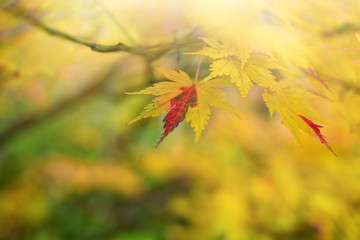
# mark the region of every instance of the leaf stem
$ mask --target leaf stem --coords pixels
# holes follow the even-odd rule
[[[197,83],[199,73],[200,67],[202,60],[203,55],[201,52],[200,56],[197,68],[195,79],[195,83]],[[205,42],[203,48],[204,49],[206,45],[206,44]]]

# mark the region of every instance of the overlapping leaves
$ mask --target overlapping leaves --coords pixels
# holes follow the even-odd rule
[[[317,136],[320,140],[329,150],[335,154],[323,137],[319,129],[321,126],[314,123],[309,119],[317,120],[321,118],[311,102],[315,96],[298,85],[294,82],[285,80],[278,81],[273,73],[273,70],[283,70],[283,67],[273,58],[264,53],[247,50],[247,51],[235,44],[227,44],[213,38],[203,39],[207,46],[200,53],[213,58],[214,62],[210,66],[210,77],[220,77],[227,76],[239,89],[242,97],[246,97],[254,83],[264,88],[263,98],[270,112],[271,117],[276,111],[282,119],[282,124],[288,128],[299,142],[302,131],[308,134]],[[308,72],[315,74],[313,70]]]
[[[169,81],[160,82],[141,91],[131,94],[150,94],[156,96],[138,117],[128,123],[130,124],[144,118],[155,117],[167,113],[164,119],[164,132],[158,144],[185,119],[195,131],[197,141],[204,130],[211,114],[211,107],[222,108],[229,111],[238,116],[229,104],[222,88],[234,86],[238,87],[242,97],[246,97],[255,83],[264,89],[263,97],[272,117],[276,111],[281,118],[283,125],[287,127],[299,142],[301,134],[305,133],[317,136],[326,147],[335,154],[319,130],[322,126],[316,124],[312,120],[319,120],[320,116],[312,104],[312,100],[315,96],[292,81],[284,80],[279,81],[274,73],[275,68],[279,71],[284,69],[275,59],[262,52],[254,51],[228,42],[224,43],[213,38],[203,39],[207,45],[200,52],[194,53],[208,56],[214,59],[210,66],[210,75],[199,82],[193,82],[184,71],[160,70]]]
[[[217,40],[210,38],[204,40],[208,47],[205,47],[200,53],[216,60],[210,65],[211,72],[210,77],[229,76],[232,83],[234,83],[240,90],[242,97],[246,97],[254,82],[255,83],[265,88],[268,88],[274,91],[278,89],[278,84],[275,79],[277,79],[270,70],[280,68],[280,66],[276,61],[265,54],[253,52],[248,49],[241,47],[242,46],[237,47],[236,44],[224,44]]]

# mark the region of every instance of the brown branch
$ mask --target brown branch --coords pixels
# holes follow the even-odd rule
[[[84,40],[63,32],[55,29],[49,26],[48,26],[33,15],[28,12],[22,8],[18,6],[13,6],[8,7],[4,7],[1,9],[16,17],[22,18],[29,23],[51,35],[53,35],[70,41],[91,48],[91,50],[99,52],[116,52],[121,51],[130,53],[138,55],[141,55],[140,49],[133,48],[122,43],[118,43],[114,45],[106,45],[100,44],[93,42]]]
[[[24,9],[16,5],[16,3],[2,8],[1,9],[16,17],[22,18],[29,23],[51,35],[88,47],[92,50],[98,52],[106,53],[113,52],[126,52],[134,55],[138,55],[143,56],[149,59],[156,59],[162,56],[173,49],[175,45],[184,47],[188,45],[197,44],[201,41],[188,40],[190,36],[191,37],[194,32],[192,32],[184,37],[180,42],[173,42],[165,44],[152,45],[148,46],[129,46],[121,42],[113,45],[106,45],[97,43],[92,41],[88,41],[71,35],[69,34],[53,28],[49,26],[44,23],[39,19]]]

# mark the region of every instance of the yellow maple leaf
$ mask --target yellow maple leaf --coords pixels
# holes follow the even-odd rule
[[[358,41],[360,42],[360,33],[357,33],[355,34]]]
[[[168,112],[163,121],[165,122],[164,129],[164,133],[158,144],[182,121],[186,118],[186,121],[190,123],[196,134],[195,142],[198,140],[202,132],[206,126],[211,112],[210,107],[221,108],[229,111],[238,117],[239,116],[233,109],[228,102],[226,95],[221,89],[222,88],[231,86],[231,83],[225,79],[218,79],[202,80],[198,82],[193,82],[187,74],[183,71],[163,70],[159,70],[169,81],[164,81],[157,83],[152,86],[138,92],[130,93],[128,94],[149,94],[157,96],[157,97],[153,99],[151,104],[148,104],[140,115],[128,123],[129,124],[133,123],[141,119],[151,117],[156,117],[167,112]]]
[[[203,41],[208,45],[199,53],[212,58],[216,60],[210,65],[211,73],[209,79],[220,76],[229,76],[232,83],[234,83],[240,90],[242,97],[246,97],[250,88],[253,87],[253,83],[257,84],[265,88],[268,88],[273,91],[278,90],[278,84],[275,79],[276,78],[269,69],[273,69],[280,68],[280,66],[275,60],[264,54],[252,53],[250,49],[245,47],[240,47],[235,44],[225,43],[212,38],[208,38]]]
[[[210,77],[225,76],[223,75],[230,76],[230,80],[238,87],[241,93],[242,97],[246,97],[250,88],[253,86],[253,82],[265,88],[268,88],[273,91],[277,91],[279,87],[279,83],[275,81],[276,78],[269,69],[279,68],[279,66],[268,57],[264,55],[258,55],[252,54],[245,64],[242,68],[242,61],[239,57],[235,56],[224,57],[214,61],[210,66],[211,73]]]
[[[168,111],[170,107],[170,100],[178,95],[182,92],[180,88],[187,86],[192,86],[193,82],[186,73],[180,70],[177,72],[175,71],[158,69],[169,81],[165,81],[157,83],[152,86],[140,91],[126,94],[148,94],[153,95],[159,97],[154,98],[151,103],[146,106],[145,107],[143,112],[133,120],[127,123],[127,125],[135,122],[143,118],[156,117],[161,115]]]
[[[196,136],[195,141],[198,141],[200,136],[202,132],[205,128],[207,124],[209,117],[211,113],[210,107],[221,108],[227,110],[232,113],[236,116],[240,118],[240,117],[233,109],[228,102],[226,95],[221,89],[222,88],[230,86],[227,80],[221,79],[212,79],[208,81],[201,81],[195,84],[197,92],[198,99],[197,104],[194,108],[190,108],[186,116],[186,121],[189,122],[194,129]]]
[[[233,56],[237,56],[241,61],[241,67],[243,67],[250,56],[251,52],[251,49],[247,47],[243,46],[239,46],[239,42],[223,42],[214,38],[205,38],[201,39],[206,43],[206,45],[203,50],[198,53],[215,59]]]
[[[291,82],[284,80],[279,82],[280,87],[280,91],[272,91],[268,90],[263,93],[263,98],[270,112],[272,118],[275,110],[282,119],[282,124],[287,127],[290,131],[293,136],[300,142],[301,131],[305,132],[311,135],[315,135],[312,129],[300,116],[305,116],[310,119],[317,120],[321,119],[318,113],[311,102],[316,96]]]

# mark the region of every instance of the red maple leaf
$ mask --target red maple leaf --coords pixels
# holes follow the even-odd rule
[[[195,86],[191,86],[189,87],[181,87],[182,93],[175,97],[170,100],[170,110],[166,115],[163,120],[164,124],[163,129],[165,130],[160,139],[156,145],[156,147],[161,143],[166,136],[178,126],[178,124],[184,120],[189,107],[193,107],[197,106],[197,95],[196,88]]]
[[[301,118],[306,122],[306,124],[310,126],[313,130],[319,139],[320,139],[321,143],[325,144],[326,147],[336,156],[337,156],[336,154],[331,148],[328,144],[324,137],[321,133],[319,128],[323,128],[323,127],[314,123],[314,122],[307,118],[301,115],[297,115]]]

